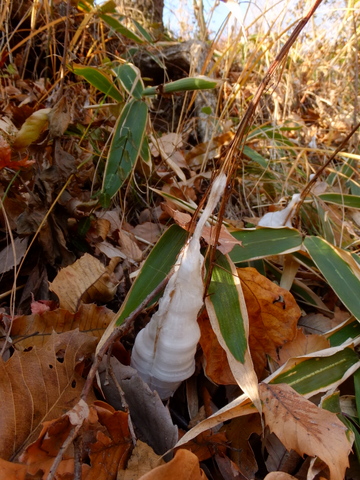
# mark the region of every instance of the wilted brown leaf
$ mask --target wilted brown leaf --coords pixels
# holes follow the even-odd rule
[[[304,334],[302,330],[298,328],[295,338],[290,342],[280,347],[279,351],[279,355],[280,365],[284,364],[288,359],[304,355],[321,350],[325,349],[330,347],[330,342],[324,337],[320,335],[308,335]]]
[[[107,327],[114,317],[114,312],[103,306],[97,306],[94,304],[83,304],[75,314],[63,309],[58,309],[37,314],[16,317],[12,322],[11,335],[12,341],[16,344],[17,348],[23,349],[35,346],[43,346],[52,332],[61,333],[77,329],[81,332],[100,338]]]
[[[128,414],[124,412],[118,412],[104,402],[97,401],[88,408],[82,400],[69,411],[58,419],[45,423],[38,439],[28,447],[20,459],[26,468],[29,476],[41,471],[40,478],[45,480],[57,454],[62,445],[73,432],[74,426],[79,425],[81,429],[79,435],[82,440],[80,458],[90,459],[81,463],[82,478],[88,480],[116,480],[117,470],[125,467],[129,455],[132,448],[132,442],[128,426]],[[68,475],[73,479],[74,471],[74,453],[72,448],[68,448],[64,454],[56,472],[58,478]]]
[[[284,384],[275,385],[261,384],[259,389],[263,405],[263,411],[266,423],[288,450],[293,449],[301,455],[317,456],[328,465],[330,472],[330,480],[343,480],[345,471],[348,466],[348,456],[351,450],[351,445],[347,436],[347,427],[337,418],[336,414],[320,408],[299,394],[289,386]]]
[[[203,365],[206,376],[216,384],[225,385],[230,385],[228,384],[236,385],[237,383],[233,375],[229,366],[225,350],[220,345],[209,321],[206,311],[204,311],[198,319],[198,323],[201,331],[201,336],[199,342],[203,352],[204,358]]]
[[[152,448],[145,443],[138,440],[133,450],[130,458],[128,462],[125,470],[119,470],[117,478],[123,480],[137,480],[143,475],[157,467],[161,465],[165,464],[165,462],[160,455],[158,455],[154,452]],[[0,466],[1,469],[1,463]]]
[[[232,419],[229,424],[225,425],[221,429],[226,431],[226,435],[229,441],[231,446],[229,453],[231,460],[235,462],[244,476],[250,479],[254,478],[258,468],[254,453],[249,442],[250,437],[253,433],[262,434],[261,418],[259,414],[253,414]]]
[[[111,272],[96,258],[86,253],[78,260],[73,264],[61,270],[50,285],[50,290],[54,292],[59,298],[60,307],[74,313],[78,308],[82,300],[86,303],[90,303],[95,300],[108,301],[112,299],[116,290],[116,286],[110,276]]]
[[[297,322],[301,314],[300,309],[291,293],[272,282],[262,275],[255,268],[243,268],[237,270],[240,277],[249,317],[249,341],[250,349],[256,371],[261,378],[266,362],[266,356],[269,355],[275,359],[277,355],[276,348],[293,339],[296,334]]]
[[[174,458],[168,463],[156,468],[139,478],[139,480],[204,480],[207,478],[203,471],[200,467],[198,458],[192,453],[184,449],[179,449],[176,453]]]
[[[53,333],[42,348],[35,347],[27,352],[17,352],[6,362],[0,359],[0,397],[2,401],[2,407],[0,413],[0,426],[1,430],[0,443],[1,456],[6,459],[17,454],[38,435],[41,425],[45,421],[58,417],[73,406],[77,402],[85,380],[75,371],[75,367],[94,351],[96,340],[92,337],[76,330],[58,335]]]

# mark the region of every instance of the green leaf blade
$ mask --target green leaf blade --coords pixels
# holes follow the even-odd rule
[[[355,275],[350,266],[339,254],[336,248],[322,238],[310,236],[305,238],[304,245],[316,265],[329,284],[349,311],[353,314],[358,321],[360,321],[360,304],[359,300],[360,284],[359,276]]]

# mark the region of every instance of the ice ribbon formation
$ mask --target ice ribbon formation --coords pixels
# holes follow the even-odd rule
[[[197,316],[203,304],[204,287],[203,280],[203,268],[204,258],[200,251],[200,239],[203,227],[220,199],[226,186],[226,174],[221,174],[214,180],[207,204],[199,220],[193,235],[183,248],[178,257],[171,277],[159,302],[158,311],[154,314],[146,327],[137,334],[132,353],[131,366],[137,369],[139,374],[152,390],[156,390],[162,399],[170,398],[182,381],[193,375],[195,368],[195,354],[200,335],[200,331],[197,321]]]

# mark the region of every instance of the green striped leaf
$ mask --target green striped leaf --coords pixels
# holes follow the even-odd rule
[[[100,194],[100,198],[101,204],[106,208],[109,204],[111,199],[118,191],[127,179],[134,168],[143,144],[148,114],[147,105],[143,102],[134,99],[126,105],[117,121],[106,164],[102,190]]]
[[[208,290],[208,298],[214,309],[220,328],[222,336],[227,346],[235,359],[244,364],[245,358],[245,353],[247,349],[247,339],[246,330],[244,324],[244,310],[247,318],[247,313],[245,303],[239,290],[241,287],[238,277],[233,273],[231,263],[227,257],[217,252],[216,259],[213,267],[211,281]]]
[[[360,196],[351,195],[347,194],[331,193],[326,193],[318,195],[319,198],[325,202],[342,206],[358,209],[360,209]]]
[[[360,321],[360,304],[359,300],[360,284],[360,266],[353,259],[350,254],[341,249],[335,247],[323,239],[319,237],[310,236],[305,238],[304,245],[316,265],[329,284],[349,311],[354,315],[356,319]]]
[[[245,229],[230,232],[234,237],[242,242],[242,246],[236,245],[230,253],[230,257],[234,263],[239,263],[278,254],[283,254],[293,252],[300,249],[302,242],[302,236],[298,230],[289,228],[265,228],[259,227],[255,229]]]
[[[121,308],[116,324],[121,325],[126,318],[132,313],[161,282],[169,273],[174,264],[179,253],[186,241],[187,236],[187,232],[176,225],[173,225],[163,234],[154,247],[143,265],[140,272],[132,286]]]
[[[97,68],[96,68],[76,64],[72,65],[72,69],[75,74],[83,77],[88,82],[104,94],[109,96],[115,100],[120,103],[123,102],[123,98],[121,94],[118,89],[114,86],[112,78]]]
[[[333,355],[325,356],[319,356],[311,358],[303,358],[291,359],[285,366],[284,370],[271,379],[269,383],[285,383],[289,385],[300,394],[308,396],[326,390],[342,381],[349,369],[353,369],[359,366],[359,360],[356,352],[351,347],[346,347]],[[289,363],[291,368],[286,368]],[[291,366],[292,362],[296,364]]]

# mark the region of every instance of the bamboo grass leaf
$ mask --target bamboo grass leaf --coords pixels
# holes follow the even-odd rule
[[[353,259],[351,255],[344,251],[335,247],[320,237],[311,236],[304,239],[304,245],[316,265],[329,284],[333,289],[345,306],[355,317],[360,322],[360,305],[359,301],[360,283],[360,266]]]
[[[122,186],[127,179],[134,168],[138,157],[141,151],[143,143],[148,114],[148,110],[146,104],[140,101],[134,99],[126,105],[117,121],[107,160],[100,199],[103,206],[107,206],[110,200]]]
[[[299,231],[291,228],[258,228],[254,229],[245,229],[230,232],[234,237],[242,242],[242,246],[235,246],[230,254],[230,257],[234,263],[239,263],[251,260],[267,257],[273,255],[294,252],[301,248],[302,241],[302,237]]]
[[[173,225],[164,233],[158,241],[143,265],[140,272],[132,286],[125,300],[117,318],[116,324],[121,325],[128,315],[134,311],[145,299],[161,282],[171,270],[181,249],[184,245],[187,237],[187,232],[176,225]]]
[[[75,74],[83,77],[92,85],[104,94],[109,96],[115,100],[120,103],[123,102],[123,98],[120,92],[114,85],[111,77],[107,75],[103,72],[97,68],[77,64],[72,66],[72,68]]]
[[[319,198],[325,202],[351,208],[360,209],[360,196],[346,194],[332,193],[326,193],[318,195]]]

